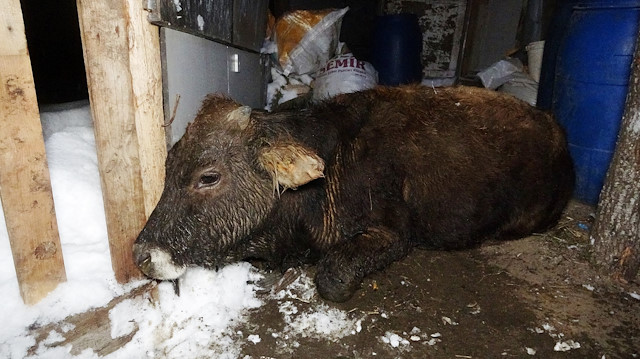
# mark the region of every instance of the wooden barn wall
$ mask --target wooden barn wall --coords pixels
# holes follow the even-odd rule
[[[264,0],[158,0],[148,8],[150,21],[157,25],[193,34],[212,40],[257,52],[260,51],[265,35],[268,1]]]

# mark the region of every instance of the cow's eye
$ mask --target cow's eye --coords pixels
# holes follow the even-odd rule
[[[216,172],[207,172],[203,174],[202,174],[199,179],[195,187],[198,189],[206,188],[215,186],[216,185],[220,182],[221,177],[220,173]]]

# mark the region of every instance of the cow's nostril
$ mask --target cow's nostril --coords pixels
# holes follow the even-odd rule
[[[146,251],[145,251],[141,253],[136,257],[136,263],[138,267],[141,271],[147,275],[149,275],[152,263],[152,256],[150,252]]]
[[[141,265],[147,265],[151,260],[151,254],[148,252],[144,253],[138,258],[138,264]]]
[[[144,265],[148,265],[151,261],[151,251],[147,250],[144,245],[135,244],[133,250],[133,254],[136,265],[140,267]]]

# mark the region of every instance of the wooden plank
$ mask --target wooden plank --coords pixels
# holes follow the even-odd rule
[[[237,46],[249,49],[259,53],[266,36],[266,30],[268,7],[268,0],[234,0],[233,9],[233,20],[232,43]]]
[[[78,0],[78,9],[91,106],[92,110],[112,261],[116,278],[120,283],[141,276],[132,259],[132,244],[144,224],[162,189],[164,158],[166,154],[162,115],[160,69],[159,62],[160,54],[157,30],[146,22],[146,14],[141,1],[114,0],[102,1]]]
[[[29,328],[29,334],[34,338],[35,342],[27,351],[28,356],[37,356],[38,350],[53,348],[70,348],[69,353],[74,356],[79,356],[84,350],[91,349],[98,357],[104,357],[120,349],[131,341],[140,328],[134,323],[134,330],[129,334],[115,338],[111,338],[111,321],[108,315],[112,309],[126,300],[135,300],[139,298],[143,298],[154,301],[153,295],[157,292],[156,282],[152,281],[112,300],[105,306],[69,316],[58,322],[51,323],[41,327],[36,326]],[[52,331],[59,333],[64,339],[53,343],[48,339]],[[73,330],[64,330],[71,325]]]
[[[201,36],[209,39],[221,41],[227,43],[231,43],[232,39],[232,18],[233,0],[156,0],[154,8],[149,9],[151,12],[149,17],[150,21],[156,24],[167,27]]]
[[[34,84],[19,0],[0,0],[0,25],[0,107],[0,175],[0,191],[21,295],[26,304],[35,304],[66,278],[55,213]]]
[[[147,11],[142,8],[142,2],[138,0],[128,0],[128,4],[130,20],[129,25],[130,38],[136,39],[129,44],[133,95],[136,126],[138,138],[139,151],[146,217],[148,218],[155,207],[163,191],[165,171],[165,161],[167,154],[167,144],[165,134],[163,104],[163,84],[159,34],[159,28],[149,23]]]

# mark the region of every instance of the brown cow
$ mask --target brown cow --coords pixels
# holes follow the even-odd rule
[[[381,87],[353,94],[345,94],[302,110],[269,113],[253,111],[221,96],[209,96],[185,135],[168,153],[165,192],[134,246],[135,261],[146,275],[160,279],[176,279],[191,265],[215,268],[223,264],[250,258],[264,259],[283,268],[306,262],[318,261],[316,281],[320,295],[332,301],[345,301],[353,295],[366,275],[404,257],[414,245],[442,250],[471,247],[488,238],[515,238],[548,228],[557,221],[572,192],[574,176],[564,134],[552,117],[510,96],[486,90],[464,87],[436,89],[417,86],[390,88]]]

